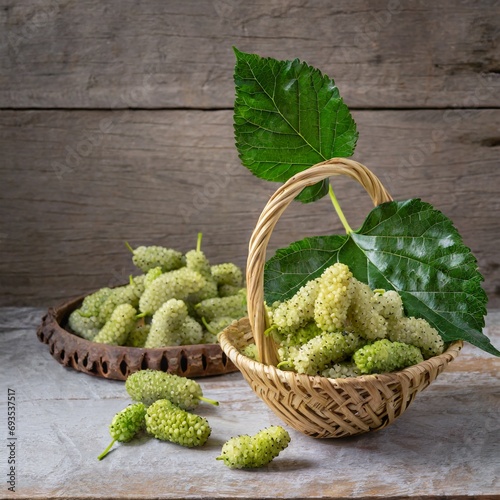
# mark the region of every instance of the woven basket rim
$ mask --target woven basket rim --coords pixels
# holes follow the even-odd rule
[[[356,385],[372,380],[376,380],[385,383],[404,377],[413,378],[414,374],[427,372],[435,366],[440,365],[444,362],[447,364],[454,360],[458,355],[463,347],[464,343],[462,340],[451,341],[446,350],[442,353],[400,370],[389,372],[369,374],[364,374],[354,377],[337,378],[325,377],[321,375],[313,375],[301,374],[291,370],[283,370],[273,365],[269,365],[253,359],[243,354],[234,344],[231,339],[231,333],[242,327],[247,327],[246,323],[250,326],[248,318],[244,318],[229,326],[219,334],[219,341],[223,349],[231,360],[238,368],[245,365],[252,369],[265,370],[276,373],[281,379],[289,382],[293,380],[301,380],[305,382],[312,382],[316,379],[326,379],[336,384],[344,386],[351,384]]]

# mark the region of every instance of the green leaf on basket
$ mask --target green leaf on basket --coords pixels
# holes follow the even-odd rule
[[[439,331],[445,341],[462,339],[498,357],[500,353],[483,333],[487,297],[481,285],[483,278],[478,269],[477,262],[470,249],[464,245],[461,237],[450,219],[427,203],[416,198],[406,201],[383,203],[371,211],[360,229],[348,235],[334,236],[322,236],[306,238],[278,251],[266,264],[264,276],[265,299],[268,304],[289,299],[306,282],[321,275],[324,269],[338,261],[348,265],[356,278],[374,289],[395,290],[401,295],[407,316],[424,318]]]
[[[279,61],[272,58],[263,58],[257,55],[244,53],[234,48],[237,60],[234,77],[236,89],[234,112],[234,125],[236,144],[242,164],[258,177],[269,181],[284,182],[297,173],[325,160],[335,157],[348,157],[353,154],[358,136],[356,125],[333,80],[314,68],[296,59],[292,61]],[[297,198],[304,203],[315,201],[328,193],[329,181],[325,180],[315,185],[304,189]]]

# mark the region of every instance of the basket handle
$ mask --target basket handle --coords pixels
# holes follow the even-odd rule
[[[272,338],[264,334],[265,329],[269,326],[267,314],[264,305],[263,277],[267,246],[273,230],[279,219],[288,206],[304,188],[315,184],[331,176],[345,175],[359,182],[370,196],[375,206],[393,199],[376,176],[365,166],[355,161],[342,158],[334,158],[320,163],[293,176],[274,193],[264,208],[258,220],[250,240],[246,274],[247,286],[249,320],[261,363],[275,366],[278,360],[276,344]]]

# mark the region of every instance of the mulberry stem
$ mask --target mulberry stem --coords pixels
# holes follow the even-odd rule
[[[203,396],[197,396],[197,398],[201,401],[203,401],[207,403],[211,404],[215,406],[219,406],[219,402],[215,400],[207,398]]]
[[[131,246],[126,240],[124,243],[127,249],[133,254],[134,254],[134,250]]]
[[[199,252],[201,251],[202,235],[202,233],[200,232],[198,233],[197,242],[196,251]]]
[[[112,441],[104,451],[97,457],[99,459],[97,460],[102,460],[109,452],[117,440],[118,439],[113,439]]]
[[[204,317],[201,318],[203,324],[209,333],[213,335],[217,335],[218,332],[216,331],[212,328],[210,326]]]
[[[264,335],[267,336],[268,336],[273,333],[273,331],[277,330],[277,329],[276,325],[271,325],[270,327],[264,330]]]
[[[349,234],[353,232],[346,219],[342,211],[331,185],[329,185],[329,195],[335,209],[346,231],[346,234]]]

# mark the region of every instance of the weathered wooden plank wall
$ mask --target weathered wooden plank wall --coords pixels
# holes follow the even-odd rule
[[[500,5],[498,1],[412,1],[384,0],[319,1],[279,0],[255,2],[220,0],[131,1],[0,0],[0,211],[0,305],[45,305],[102,286],[125,281],[132,268],[123,241],[135,244],[165,244],[187,250],[194,244],[197,231],[203,230],[206,253],[215,261],[233,260],[244,266],[248,239],[259,213],[276,186],[255,178],[240,165],[233,145],[232,124],[234,45],[243,50],[280,58],[299,57],[334,77],[357,122],[360,134],[355,158],[372,168],[397,199],[419,196],[450,215],[479,260],[491,306],[500,307],[500,261],[497,250],[500,233],[500,105]],[[284,216],[273,237],[271,250],[307,235],[342,230],[327,200],[311,206],[295,205]],[[360,223],[370,206],[367,196],[349,181],[334,180],[352,226]]]

